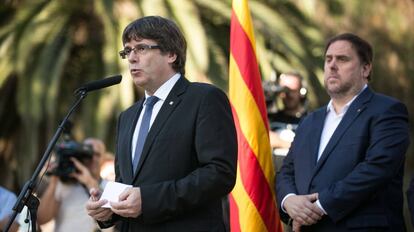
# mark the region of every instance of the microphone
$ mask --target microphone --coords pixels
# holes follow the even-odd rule
[[[100,80],[92,81],[85,84],[75,90],[75,94],[79,94],[81,92],[88,92],[104,88],[120,83],[122,79],[122,76],[120,75],[116,75]]]

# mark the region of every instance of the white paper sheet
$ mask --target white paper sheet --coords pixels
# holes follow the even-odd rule
[[[107,203],[101,207],[106,208],[111,208],[109,202],[119,202],[119,195],[128,187],[132,187],[132,185],[128,185],[117,182],[111,182],[111,181],[106,184],[106,185],[100,199],[103,199],[108,200],[108,203]]]

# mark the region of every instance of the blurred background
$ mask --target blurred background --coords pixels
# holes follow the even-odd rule
[[[118,114],[142,96],[142,90],[135,89],[128,73],[126,61],[119,58],[118,51],[122,49],[121,34],[124,27],[134,19],[148,15],[160,15],[174,20],[181,28],[188,42],[186,77],[191,80],[212,83],[228,91],[228,71],[231,0],[72,0],[0,0],[0,184],[18,193],[23,185],[31,176],[59,124],[75,99],[73,91],[83,83],[117,74],[123,74],[122,84],[99,91],[90,93],[72,117],[74,137],[78,140],[91,136],[103,139],[111,152],[114,148],[116,121]],[[376,91],[398,98],[408,106],[412,123],[414,115],[414,105],[409,103],[414,100],[414,63],[412,59],[414,55],[414,0],[365,0],[250,0],[249,4],[254,25],[258,59],[263,80],[269,80],[283,72],[295,70],[304,75],[307,85],[310,111],[327,103],[328,97],[323,87],[323,62],[324,44],[327,38],[342,32],[353,32],[370,41],[375,49],[373,78],[370,86]],[[413,148],[412,144],[407,154],[405,181],[405,187],[414,170]],[[412,232],[411,222],[407,216],[407,224]],[[411,125],[411,136],[414,129]]]

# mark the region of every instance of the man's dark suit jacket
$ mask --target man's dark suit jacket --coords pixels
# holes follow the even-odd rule
[[[412,176],[410,181],[409,186],[406,192],[407,202],[408,207],[410,214],[411,222],[414,227],[414,176]]]
[[[319,199],[322,206],[328,215],[316,224],[309,227],[303,227],[301,231],[316,231],[321,232],[336,231],[406,231],[403,216],[403,199],[402,182],[405,153],[409,144],[408,115],[406,107],[395,99],[382,95],[374,93],[367,87],[352,103],[335,131],[318,161],[317,158],[321,135],[326,115],[326,106],[309,115],[299,125],[294,141],[277,178],[276,188],[279,207],[283,198],[289,193],[293,193],[301,195],[315,193],[319,193]],[[287,214],[280,210],[282,217],[287,218]]]
[[[141,188],[142,202],[142,215],[137,218],[121,218],[117,215],[113,218],[122,220],[122,231],[224,231],[222,204],[221,200],[231,191],[235,183],[236,175],[237,149],[237,137],[229,102],[225,94],[217,88],[211,85],[200,83],[191,83],[182,76],[170,92],[151,127],[145,143],[136,174],[132,174],[131,148],[132,138],[136,123],[142,108],[143,100],[139,101],[120,115],[118,123],[115,167],[116,175],[116,181],[135,186]]]

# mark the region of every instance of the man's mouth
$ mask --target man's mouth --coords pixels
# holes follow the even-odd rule
[[[329,80],[332,79],[339,79],[339,76],[335,74],[330,74],[332,75],[329,75],[327,79]]]
[[[137,74],[142,70],[133,68],[131,69],[130,70],[131,74]]]

